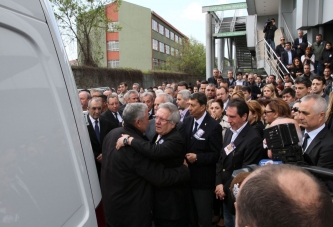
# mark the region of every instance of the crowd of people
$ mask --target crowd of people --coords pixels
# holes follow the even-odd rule
[[[130,91],[126,82],[119,83],[117,91],[109,90],[103,92],[97,89],[79,91],[79,96],[84,113],[101,184],[103,203],[108,226],[152,226],[152,221],[156,227],[165,226],[235,226],[235,215],[234,196],[231,189],[232,172],[250,164],[258,164],[260,160],[272,157],[272,153],[264,147],[264,129],[277,124],[286,123],[295,124],[303,151],[309,158],[311,165],[333,169],[333,139],[332,117],[333,95],[329,98],[331,90],[326,82],[332,80],[331,69],[327,67],[324,72],[325,76],[316,75],[311,79],[301,75],[293,82],[289,74],[284,75],[284,81],[271,74],[264,79],[258,74],[236,72],[236,80],[232,71],[228,71],[226,80],[217,69],[213,69],[213,76],[206,81],[197,80],[195,86],[190,86],[184,81],[176,83],[163,82],[159,86],[143,89],[138,83],[134,83]],[[240,219],[239,223],[244,223],[244,219]],[[291,168],[290,172],[299,171]],[[317,187],[322,187],[316,181]]]

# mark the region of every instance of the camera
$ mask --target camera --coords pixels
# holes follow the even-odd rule
[[[279,160],[283,162],[283,163],[287,163],[291,164],[293,163],[304,162],[302,148],[298,145],[299,141],[295,125],[290,123],[288,124],[281,124],[265,129],[264,130],[264,137],[266,141],[268,149],[271,149],[273,157],[271,158],[274,160]],[[312,164],[309,158],[306,158],[305,162],[310,165]]]
[[[271,20],[267,20],[266,24],[267,26],[271,26],[272,25],[272,21]]]

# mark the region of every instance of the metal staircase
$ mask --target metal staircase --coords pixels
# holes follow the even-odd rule
[[[252,54],[247,46],[246,35],[229,37],[231,42],[227,45],[233,45],[230,43],[233,43],[235,47],[235,59],[231,59],[234,57],[229,55],[229,59],[234,61],[228,61],[234,63],[227,66],[224,65],[222,72],[222,75],[226,75],[227,71],[232,69],[235,74],[235,70],[244,69],[252,69],[256,68],[255,52],[253,50]],[[223,13],[219,15],[219,19],[215,27],[215,33],[237,32],[238,31],[246,31],[246,16],[240,16],[240,10],[235,10],[233,17],[223,17]]]

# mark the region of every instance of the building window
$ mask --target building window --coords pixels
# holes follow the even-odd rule
[[[158,25],[156,21],[154,20],[152,20],[152,29],[156,31],[158,31]]]
[[[168,39],[170,36],[169,33],[170,35],[169,29],[165,28],[165,35]]]
[[[119,41],[108,41],[107,45],[108,43],[108,51],[119,51]]]
[[[179,36],[175,35],[175,42],[178,43],[179,39],[178,41],[178,37]]]
[[[170,39],[173,40],[174,40],[174,33],[172,32],[170,32]]]
[[[179,44],[182,45],[182,38],[179,37]]]
[[[166,54],[170,54],[170,46],[166,45],[165,46],[165,52]]]
[[[164,53],[165,52],[164,47],[164,43],[160,42],[159,49],[160,52]]]
[[[158,41],[154,39],[153,40],[153,49],[158,51]]]
[[[153,68],[159,67],[158,66],[158,59],[153,58]]]
[[[174,56],[175,49],[172,47],[171,48],[171,55]]]
[[[108,32],[118,32],[119,22],[108,22]]]
[[[164,26],[160,24],[159,25],[159,33],[163,35],[164,35]]]
[[[108,62],[108,67],[110,68],[114,68],[119,67],[119,62],[120,64],[119,60],[111,60],[109,61]]]

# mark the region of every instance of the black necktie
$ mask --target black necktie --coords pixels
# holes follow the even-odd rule
[[[302,145],[303,151],[304,154],[306,147],[307,149],[307,143],[309,138],[310,138],[308,134],[309,133],[305,133],[303,143]]]
[[[94,128],[96,136],[99,142],[100,142],[100,133],[98,124],[98,120],[95,120],[95,127]]]
[[[117,116],[117,112],[114,113],[115,118],[119,121]]]
[[[195,122],[195,126],[192,132],[192,136],[193,135],[197,132],[198,124],[199,123]]]

